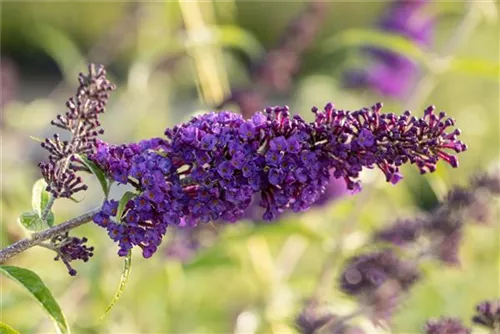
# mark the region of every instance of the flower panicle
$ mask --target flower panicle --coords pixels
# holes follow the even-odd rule
[[[99,115],[105,111],[110,92],[116,87],[107,80],[105,68],[90,63],[87,74],[79,73],[79,84],[75,96],[70,98],[66,104],[68,110],[63,114],[59,114],[51,124],[70,133],[70,140],[62,140],[58,134],[42,142],[41,146],[49,152],[48,161],[39,163],[42,174],[48,185],[48,190],[55,197],[70,197],[75,193],[82,190],[86,190],[87,186],[82,183],[82,179],[74,173],[83,168],[76,154],[88,155],[97,148],[97,137],[103,133],[99,119]]]
[[[70,275],[75,276],[78,272],[71,266],[70,262],[76,260],[81,260],[86,263],[93,255],[94,247],[90,247],[86,245],[88,240],[86,237],[80,238],[74,237],[70,237],[68,232],[64,233],[55,237],[51,240],[51,248],[56,251],[57,255],[53,260],[61,260],[66,266]]]
[[[436,163],[442,159],[456,167],[457,159],[447,151],[462,152],[466,146],[457,139],[458,133],[445,131],[454,123],[442,114],[436,116],[430,107],[422,118],[411,117],[408,111],[402,116],[381,113],[381,104],[353,112],[336,109],[328,103],[322,111],[312,108],[317,118],[312,122],[307,122],[297,115],[292,116],[286,106],[269,107],[248,119],[230,112],[209,113],[194,117],[189,121],[166,130],[164,138],[155,138],[137,143],[114,146],[98,141],[95,154],[89,156],[118,183],[129,183],[137,189],[138,196],[132,201],[119,219],[104,210],[95,219],[96,223],[106,228],[116,241],[123,244],[119,253],[126,254],[133,245],[142,246],[144,255],[149,258],[156,250],[169,224],[195,226],[199,223],[220,220],[233,223],[243,217],[246,209],[255,197],[261,198],[259,205],[265,209],[263,220],[274,220],[287,210],[297,212],[307,210],[318,200],[330,181],[332,168],[334,177],[344,181],[350,190],[360,188],[357,179],[364,168],[379,168],[387,175],[387,180],[395,184],[400,180],[399,166],[405,163],[414,163],[424,172],[434,172]]]

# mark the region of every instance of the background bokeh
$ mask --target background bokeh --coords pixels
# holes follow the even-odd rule
[[[345,90],[340,79],[347,68],[364,64],[359,51],[388,2],[330,1],[316,41],[305,52],[300,69],[288,91],[269,95],[266,104],[288,104],[293,112],[309,117],[311,107],[333,101],[338,108],[357,109],[383,100],[385,109],[401,114],[407,107],[418,113],[431,103],[455,118],[470,149],[461,155],[459,170],[440,164],[436,173],[422,177],[410,166],[403,169],[406,179],[396,186],[388,185],[380,174],[368,172],[362,176],[365,191],[355,196],[348,195],[302,214],[288,215],[275,224],[264,224],[245,221],[223,228],[211,225],[217,233],[203,232],[201,238],[203,246],[186,260],[164,248],[147,261],[134,252],[132,274],[121,300],[103,320],[99,319],[117,288],[124,261],[116,255],[117,248],[102,230],[90,223],[78,229],[74,234],[88,237],[97,250],[89,263],[74,263],[79,275],[70,278],[61,262],[54,261],[50,250],[34,248],[10,260],[10,264],[30,268],[41,276],[63,308],[74,333],[294,333],[293,320],[313,291],[328,250],[342,240],[340,266],[343,260],[359,251],[375,228],[432,208],[452,185],[465,185],[471,176],[492,167],[499,157],[499,44],[498,3],[482,2],[439,1],[431,3],[428,14],[436,17],[435,38],[424,54],[426,63],[420,70],[425,79],[422,98],[397,99],[380,96],[369,90]],[[305,8],[306,2],[207,1],[181,5],[173,1],[159,2],[1,2],[1,141],[2,157],[1,180],[1,243],[3,247],[26,235],[16,221],[18,215],[30,207],[32,183],[40,177],[37,162],[45,157],[36,140],[51,134],[50,120],[64,110],[64,102],[76,89],[78,73],[90,62],[106,64],[110,78],[118,87],[102,120],[106,132],[103,139],[116,144],[162,135],[164,129],[190,117],[194,113],[215,109],[233,89],[249,85],[251,65],[276,45],[285,26]],[[490,226],[468,225],[461,249],[461,266],[450,268],[431,262],[424,264],[425,276],[394,318],[392,329],[376,328],[364,319],[355,320],[369,333],[417,333],[428,317],[451,315],[469,319],[477,301],[500,296],[500,260],[499,227],[494,218]],[[1,279],[1,320],[23,333],[46,333],[54,331],[42,310],[19,286]],[[54,206],[57,223],[97,206],[101,200],[97,183],[87,176],[90,190],[80,196],[82,203],[60,200]],[[470,10],[476,11],[474,30],[446,58],[436,58]],[[337,314],[346,314],[355,307],[355,303],[336,290],[334,281],[328,302]],[[403,43],[390,46],[403,53],[410,52]],[[224,106],[238,112],[238,105],[230,103]],[[177,237],[173,230],[168,239]],[[446,66],[452,60],[456,66]]]

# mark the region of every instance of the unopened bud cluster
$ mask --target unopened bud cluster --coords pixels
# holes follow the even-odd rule
[[[87,186],[82,183],[82,179],[76,175],[75,171],[83,168],[76,154],[86,155],[92,153],[96,147],[97,136],[104,132],[98,119],[100,114],[104,112],[110,92],[116,88],[106,78],[106,72],[103,67],[90,64],[88,74],[80,73],[79,78],[79,84],[76,94],[68,100],[66,105],[68,109],[66,113],[60,114],[50,124],[69,132],[70,140],[63,140],[57,133],[51,138],[45,139],[41,146],[49,152],[48,161],[39,163],[43,176],[48,184],[48,190],[55,197],[70,197],[75,193],[82,190],[86,190]]]

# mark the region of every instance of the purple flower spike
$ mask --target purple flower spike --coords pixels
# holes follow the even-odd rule
[[[89,170],[77,155],[95,154],[96,161],[106,162],[108,154],[107,148],[98,145],[98,136],[104,133],[99,120],[100,114],[104,113],[108,101],[109,93],[116,88],[106,78],[106,72],[103,67],[90,64],[88,68],[88,74],[79,73],[79,84],[76,94],[67,101],[66,105],[68,109],[66,113],[58,115],[56,119],[51,122],[52,125],[71,133],[71,140],[62,140],[58,134],[54,134],[53,138],[46,138],[41,146],[49,152],[48,161],[40,162],[39,166],[42,174],[48,185],[47,189],[55,198],[64,197],[68,198],[77,192],[88,189],[80,177],[75,175],[78,170]]]
[[[382,104],[352,112],[338,109],[328,103],[322,111],[314,107],[315,121],[308,123],[298,116],[291,116],[288,107],[271,107],[247,120],[231,112],[209,113],[194,117],[188,122],[165,131],[166,139],[156,138],[136,144],[113,146],[98,141],[98,152],[90,157],[112,178],[131,183],[138,195],[128,203],[118,224],[124,228],[117,230],[110,223],[116,212],[109,209],[111,202],[106,202],[101,212],[93,220],[109,230],[113,228],[113,237],[120,245],[119,255],[127,254],[133,246],[142,247],[144,256],[149,257],[159,245],[169,225],[195,226],[200,223],[220,220],[232,223],[242,218],[247,208],[259,197],[265,221],[276,219],[286,211],[297,212],[307,210],[322,197],[332,179],[343,183],[343,191],[359,191],[359,176],[362,169],[378,167],[386,176],[388,182],[396,183],[402,177],[398,168],[405,163],[415,164],[422,173],[435,171],[439,159],[456,166],[454,153],[464,151],[466,146],[457,139],[458,131],[446,131],[455,123],[443,113],[436,115],[432,107],[427,109],[422,118],[412,117],[409,111],[400,116],[381,113]]]

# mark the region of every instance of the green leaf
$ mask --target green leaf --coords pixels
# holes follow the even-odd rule
[[[481,59],[475,59],[457,58],[452,60],[451,59],[450,70],[470,75],[492,79],[500,82],[500,65],[499,63]]]
[[[39,213],[33,212],[35,211],[31,211],[29,212],[25,212],[21,214],[18,218],[18,222],[25,228],[29,231],[32,232],[36,232],[41,231],[47,228],[48,224],[42,220],[38,214]],[[47,217],[47,222],[51,218],[53,223],[53,214],[50,218],[50,213]]]
[[[123,196],[120,201],[118,205],[117,211],[117,215],[116,216],[118,220],[120,220],[122,216],[125,209],[125,207],[129,200],[130,200],[137,196],[137,194],[133,192],[129,191],[127,191]]]
[[[272,237],[274,236],[278,237],[287,236],[294,234],[301,235],[309,240],[316,241],[322,241],[326,237],[322,234],[314,230],[309,226],[296,221],[289,220],[286,224],[263,224],[257,225],[251,230],[245,233],[241,234],[234,238],[241,239],[239,238],[246,239],[253,235],[266,236]]]
[[[40,142],[41,143],[45,141],[44,139],[37,137],[33,136],[29,136],[29,138],[37,142]]]
[[[103,170],[99,168],[96,164],[91,161],[86,157],[82,155],[79,155],[79,157],[87,168],[96,176],[106,197],[108,196],[109,192],[109,183],[107,178]]]
[[[339,33],[325,41],[322,47],[323,51],[327,53],[335,52],[342,48],[357,47],[364,47],[371,46],[389,50],[421,63],[426,63],[426,51],[409,39],[398,34],[394,34],[372,30],[356,29],[351,29]]]
[[[47,215],[45,223],[49,226],[47,227],[52,227],[54,226],[55,218],[54,213],[51,211],[49,211],[49,213]]]
[[[121,277],[119,285],[115,294],[109,305],[104,312],[100,319],[102,320],[106,315],[113,307],[117,302],[121,296],[123,292],[128,281],[131,269],[132,258],[132,254],[130,250],[129,252],[125,258],[124,267]]]
[[[230,47],[242,51],[249,56],[252,60],[256,60],[260,58],[264,53],[264,49],[258,40],[252,33],[237,26],[233,25],[220,25],[215,28],[215,31],[222,46],[225,47]]]
[[[25,31],[29,39],[41,48],[56,62],[66,81],[72,82],[73,78],[78,76],[79,70],[80,69],[85,67],[86,61],[79,49],[79,48],[68,32],[64,30],[49,24],[45,24],[35,21],[33,26]]]
[[[0,334],[19,334],[19,332],[13,329],[13,328],[6,324],[0,321]]]
[[[37,274],[27,269],[13,266],[0,265],[0,273],[20,284],[28,290],[33,297],[37,300],[53,321],[58,333],[66,334],[71,332],[70,331],[68,324],[58,304],[52,295],[50,291],[45,285]]]
[[[81,203],[85,198],[85,197],[79,200],[73,197],[71,197],[67,198],[75,203]]]
[[[213,247],[203,251],[198,255],[190,262],[183,267],[186,272],[195,270],[206,269],[212,270],[223,266],[234,266],[236,263],[235,259],[226,253],[225,249],[218,247]]]
[[[46,191],[47,185],[46,181],[42,178],[34,183],[32,190],[32,208],[34,212],[41,216],[50,199],[51,194]]]

